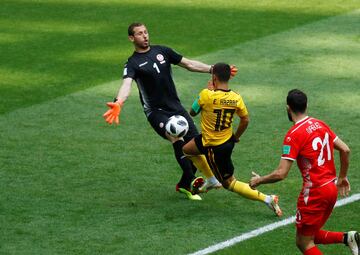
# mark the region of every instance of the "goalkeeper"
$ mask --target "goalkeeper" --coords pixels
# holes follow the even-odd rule
[[[248,112],[241,96],[237,93],[230,90],[228,84],[231,74],[231,69],[229,65],[224,63],[216,63],[212,70],[212,79],[209,83],[208,89],[201,90],[199,97],[194,102],[190,111],[190,115],[194,116],[201,112],[201,134],[192,139],[182,148],[185,155],[191,156],[203,154],[205,155],[210,166],[217,179],[222,183],[223,187],[246,198],[263,202],[280,217],[282,212],[278,204],[278,197],[274,195],[266,195],[256,190],[251,189],[249,185],[234,178],[234,167],[231,158],[232,153],[235,143],[239,142],[239,138],[245,131],[249,122]],[[235,133],[233,135],[232,125],[234,114],[240,117],[240,122]],[[202,191],[207,189],[207,182],[199,189]]]

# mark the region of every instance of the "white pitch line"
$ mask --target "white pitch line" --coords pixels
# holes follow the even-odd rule
[[[204,255],[209,254],[214,252],[231,246],[251,238],[256,237],[265,233],[290,224],[295,222],[295,216],[293,216],[283,220],[273,223],[243,234],[233,238],[217,244],[208,247],[204,249],[198,251],[193,253],[187,255]],[[353,202],[360,200],[360,192],[351,196],[337,201],[335,207],[340,207]]]

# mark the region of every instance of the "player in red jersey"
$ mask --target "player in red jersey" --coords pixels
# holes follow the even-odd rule
[[[284,179],[288,174],[293,162],[296,160],[303,179],[303,186],[298,198],[297,206],[296,223],[297,230],[296,237],[296,244],[303,254],[310,255],[315,255],[322,254],[316,244],[346,243],[349,247],[353,255],[359,255],[360,240],[359,233],[355,231],[345,232],[332,232],[321,229],[329,217],[336,202],[338,193],[342,196],[348,196],[350,189],[350,184],[347,177],[350,149],[324,122],[306,115],[307,101],[307,95],[298,89],[289,91],[287,98],[287,108],[289,120],[294,122],[294,126],[287,132],[283,142],[283,150],[281,159],[278,168],[268,175],[260,176],[254,172],[249,184],[253,189],[262,184],[277,182]],[[340,160],[340,167],[339,176],[336,178],[336,171],[333,154],[334,149],[339,150]]]

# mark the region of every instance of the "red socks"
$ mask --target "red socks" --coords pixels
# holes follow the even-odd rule
[[[322,252],[315,246],[307,250],[302,254],[306,255],[322,255]]]
[[[314,243],[317,244],[326,244],[343,243],[344,239],[344,233],[342,232],[334,232],[323,230],[319,230],[316,234],[314,239]],[[321,251],[316,246],[313,247],[307,250],[302,254],[306,255],[322,255]]]
[[[344,233],[342,232],[333,232],[324,230],[320,230],[316,233],[314,241],[316,245],[317,244],[330,244],[339,243],[343,243],[343,239]]]

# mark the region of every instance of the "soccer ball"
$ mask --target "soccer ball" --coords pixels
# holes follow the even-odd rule
[[[185,136],[188,131],[189,127],[187,120],[183,116],[179,115],[172,115],[168,120],[165,125],[166,132],[172,136],[178,138]]]

